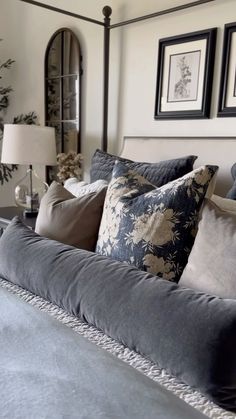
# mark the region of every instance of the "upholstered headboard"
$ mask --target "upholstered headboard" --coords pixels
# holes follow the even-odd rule
[[[126,136],[124,138],[122,150],[120,154],[123,157],[129,158],[133,160],[140,161],[156,162],[157,161],[179,157],[191,154],[199,156],[195,163],[195,168],[203,164],[213,164],[219,166],[219,171],[217,177],[215,192],[224,197],[226,193],[231,187],[233,182],[230,170],[232,166],[236,161],[236,137],[162,137],[140,137]]]

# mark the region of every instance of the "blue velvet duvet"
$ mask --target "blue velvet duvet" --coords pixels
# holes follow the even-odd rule
[[[206,417],[147,377],[76,333],[66,326],[0,287],[0,303],[1,307],[0,326],[0,419],[72,419],[77,418],[82,419],[122,419],[180,419],[201,418]]]

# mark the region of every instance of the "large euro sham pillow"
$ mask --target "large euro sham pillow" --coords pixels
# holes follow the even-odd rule
[[[177,282],[187,262],[187,259],[193,244],[198,220],[199,211],[209,184],[217,169],[217,166],[203,166],[176,180],[157,188],[141,176],[118,161],[114,169],[112,179],[108,187],[100,229],[96,248],[96,252],[121,261],[125,261],[141,269],[152,273],[166,279]]]
[[[76,178],[70,178],[65,181],[63,186],[76,197],[79,197],[87,194],[93,192],[97,192],[105,187],[107,187],[108,184],[109,183],[103,180],[98,180],[92,183],[87,183],[83,181],[78,181],[78,179]]]
[[[154,163],[136,162],[113,155],[97,149],[92,159],[91,164],[90,177],[91,182],[101,179],[111,182],[112,173],[116,160],[117,160],[127,166],[129,169],[134,170],[139,174],[143,176],[155,186],[159,187],[171,181],[180,177],[193,170],[193,166],[194,162],[197,158],[197,156],[188,156]]]
[[[236,301],[212,296],[185,288],[142,271],[130,265],[112,259],[41,237],[21,223],[16,217],[6,229],[0,240],[0,277],[5,279],[63,308],[68,312],[95,326],[114,339],[131,349],[142,354],[184,382],[205,394],[224,408],[236,411],[236,359],[235,355],[236,337]]]
[[[50,186],[48,190],[41,200],[35,231],[39,234],[48,238],[83,249],[94,251],[96,244],[107,186],[104,186],[97,191],[88,193],[77,198],[58,183],[54,181]]]
[[[205,200],[197,235],[187,264],[181,277],[179,282],[182,286],[192,288],[196,290],[226,298],[232,298],[236,299],[236,213],[228,212],[221,209],[210,200]]]

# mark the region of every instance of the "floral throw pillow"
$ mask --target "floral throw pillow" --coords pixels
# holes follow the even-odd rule
[[[115,259],[133,264],[139,268],[169,280],[178,282],[186,263],[193,244],[197,226],[199,212],[210,181],[217,170],[217,166],[203,166],[161,187],[157,188],[140,175],[129,169],[118,161],[114,168],[112,178],[107,191],[96,249],[97,252]]]

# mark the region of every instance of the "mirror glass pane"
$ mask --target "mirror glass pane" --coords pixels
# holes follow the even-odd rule
[[[63,28],[55,33],[48,45],[45,58],[45,114],[46,124],[56,128],[57,153],[67,153],[70,151],[80,152],[80,123],[81,119],[80,110],[80,78],[82,73],[81,66],[81,60],[82,60],[79,42],[71,30]],[[47,181],[50,183],[53,179],[57,180],[57,166],[47,169]]]
[[[62,131],[62,127],[61,123],[48,122],[47,126],[53,127],[55,128],[56,142],[56,148],[57,154],[62,152],[62,146],[61,139]]]
[[[55,120],[59,121],[61,119],[60,112],[60,80],[59,78],[55,78],[53,79],[48,79],[47,82],[47,100],[48,104],[47,109],[47,114],[46,119],[49,121]]]
[[[64,139],[64,152],[67,153],[72,150],[76,150],[76,145],[78,141],[78,127],[76,122],[65,122],[67,123],[63,123]]]
[[[79,106],[78,101],[79,96],[78,94],[79,86],[78,81],[78,77],[76,76],[70,76],[68,77],[64,77],[63,80],[63,119],[66,120],[73,120],[78,119]]]
[[[74,74],[78,73],[78,69],[80,66],[80,52],[78,49],[78,44],[75,39],[70,32],[65,32],[64,35],[63,40],[64,50],[63,48],[64,53],[63,60],[63,74],[65,75]]]
[[[52,77],[59,76],[61,73],[61,49],[62,35],[60,32],[54,39],[52,42],[48,56],[47,75],[48,77]]]

